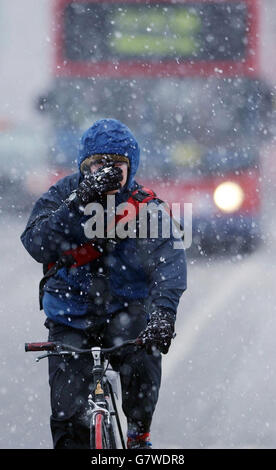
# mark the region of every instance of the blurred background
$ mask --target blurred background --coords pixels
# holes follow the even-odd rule
[[[0,202],[1,228],[1,347],[0,420],[3,431],[0,437],[0,448],[52,448],[49,426],[50,405],[46,363],[36,364],[33,356],[24,353],[24,341],[47,340],[43,311],[39,311],[38,286],[43,270],[24,250],[19,239],[35,200],[61,177],[74,171],[79,139],[83,131],[97,119],[104,117],[117,117],[130,127],[141,144],[141,164],[137,180],[152,188],[167,202],[193,203],[193,245],[187,250],[188,289],[181,299],[177,321],[177,335],[170,352],[163,360],[163,384],[153,423],[152,436],[154,448],[274,448],[276,435],[275,306],[274,280],[276,276],[275,250],[276,134],[276,57],[274,51],[276,40],[276,6],[274,0],[151,1],[41,0],[0,0],[1,44],[2,72],[0,78]]]

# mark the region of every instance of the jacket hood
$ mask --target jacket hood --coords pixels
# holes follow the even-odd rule
[[[104,153],[123,155],[129,159],[130,167],[127,182],[124,188],[129,189],[132,185],[133,181],[139,165],[140,153],[139,145],[131,131],[126,125],[115,119],[102,119],[97,121],[88,129],[82,135],[79,149],[78,164],[79,170],[82,162],[88,157],[94,154],[106,154]]]

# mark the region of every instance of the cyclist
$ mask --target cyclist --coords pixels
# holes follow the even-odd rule
[[[178,238],[171,233],[169,237],[163,238],[159,231],[157,237],[143,236],[111,237],[106,235],[89,240],[83,228],[90,218],[85,209],[89,203],[98,202],[104,209],[102,221],[107,219],[107,197],[112,194],[115,201],[115,210],[121,202],[136,201],[159,207],[160,202],[150,190],[143,189],[134,179],[139,163],[139,145],[129,128],[115,119],[101,119],[93,124],[82,136],[78,158],[78,172],[61,179],[39,198],[34,207],[21,238],[23,245],[35,260],[43,264],[44,274],[42,285],[41,305],[46,315],[45,325],[49,332],[49,341],[57,341],[85,348],[98,344],[109,347],[140,336],[145,348],[125,348],[111,358],[111,364],[120,374],[122,389],[122,407],[127,419],[127,448],[144,448],[150,446],[150,428],[159,393],[161,378],[161,353],[167,353],[174,335],[174,327],[179,300],[186,287],[186,263],[184,249],[174,249],[174,241]],[[89,448],[89,428],[87,424],[86,405],[89,392],[90,359],[85,357],[66,359],[53,357],[49,359],[49,381],[51,392],[51,413],[50,423],[54,448]],[[165,213],[158,211],[159,228]]]

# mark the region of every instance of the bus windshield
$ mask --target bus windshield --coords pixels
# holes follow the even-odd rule
[[[147,60],[153,62],[170,59],[179,61],[196,60],[212,61],[225,60],[242,60],[246,54],[248,27],[248,6],[244,0],[232,2],[208,2],[190,1],[186,3],[172,2],[94,2],[69,2],[64,11],[63,56],[65,60],[94,62],[118,60]]]
[[[207,77],[165,78],[141,78],[131,79],[102,78],[98,79],[62,78],[57,79],[49,104],[56,133],[56,160],[61,166],[74,167],[80,134],[97,119],[108,117],[117,118],[129,126],[140,143],[141,149],[141,167],[140,172],[153,177],[184,177],[231,172],[257,165],[260,145],[267,135],[271,106],[271,93],[263,82],[248,78],[225,78]]]

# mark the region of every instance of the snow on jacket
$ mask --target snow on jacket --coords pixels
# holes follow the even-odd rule
[[[169,309],[173,315],[176,315],[179,300],[186,287],[186,262],[184,250],[174,249],[174,238],[172,234],[170,238],[126,238],[119,241],[113,250],[108,250],[108,244],[103,243],[103,254],[98,260],[76,268],[61,268],[53,277],[48,280],[44,288],[43,309],[48,317],[59,323],[64,323],[76,328],[86,328],[90,323],[91,315],[108,315],[125,307],[126,303],[137,300],[145,301],[149,313],[158,307]],[[83,175],[79,172],[61,179],[39,198],[34,207],[26,227],[21,237],[22,243],[34,259],[43,264],[45,272],[49,263],[57,261],[63,252],[88,242],[82,226],[90,216],[85,216],[76,210],[69,209],[68,205],[64,202],[81,181]],[[129,129],[118,121],[111,119],[105,119],[96,122],[82,137],[78,162],[79,166],[86,157],[94,153],[113,153],[127,155],[130,161],[130,168],[127,182],[123,189],[116,194],[115,199],[116,206],[122,202],[127,201],[130,195],[139,185],[134,179],[139,163],[139,146]],[[99,299],[91,294],[91,287],[99,278],[105,282],[104,296],[108,293],[108,300],[101,304]],[[159,213],[159,225],[163,221]],[[150,204],[160,204],[156,200]]]

